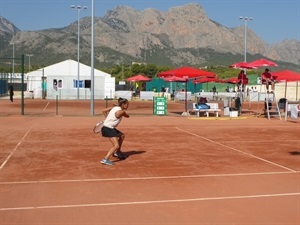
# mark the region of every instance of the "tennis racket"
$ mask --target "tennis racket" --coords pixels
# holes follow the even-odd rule
[[[101,122],[96,123],[93,129],[93,132],[96,133],[100,133],[101,131],[101,129],[103,125],[104,121],[99,121]]]

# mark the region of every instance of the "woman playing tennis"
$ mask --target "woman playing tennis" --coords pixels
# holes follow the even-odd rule
[[[129,118],[129,116],[126,112],[127,109],[129,105],[129,103],[127,99],[119,98],[118,101],[118,105],[113,107],[108,108],[103,111],[103,116],[104,114],[105,118],[101,132],[103,137],[108,137],[111,142],[113,146],[108,152],[106,156],[101,160],[101,163],[107,165],[115,165],[109,159],[111,155],[120,159],[125,159],[126,157],[121,151],[121,147],[125,137],[125,134],[118,130],[116,128],[121,121],[123,116],[124,117]]]

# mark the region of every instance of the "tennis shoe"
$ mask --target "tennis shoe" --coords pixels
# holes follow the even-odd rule
[[[113,162],[112,162],[108,159],[103,158],[101,161],[102,164],[113,166],[114,165]]]
[[[115,157],[123,160],[127,158],[126,154],[125,156],[124,153],[120,151],[116,151],[113,155]]]

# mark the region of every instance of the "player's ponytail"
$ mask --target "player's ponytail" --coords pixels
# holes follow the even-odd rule
[[[124,98],[121,98],[121,96],[118,100],[118,106],[122,106],[124,104],[128,102],[128,100]]]

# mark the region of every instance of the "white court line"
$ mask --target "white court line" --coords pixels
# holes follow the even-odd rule
[[[4,208],[0,208],[0,211],[11,211],[24,210],[45,209],[51,209],[72,208],[93,207],[115,206],[126,205],[134,205],[149,204],[168,203],[189,202],[201,201],[220,200],[244,199],[257,198],[283,197],[288,196],[295,196],[300,195],[300,192],[295,192],[297,193],[281,193],[273,194],[251,195],[237,196],[215,197],[209,197],[197,198],[181,199],[167,200],[145,201],[124,202],[104,203],[85,204],[69,205],[58,205],[38,206],[35,207],[31,206],[24,207]]]
[[[218,174],[200,175],[196,175],[174,176],[169,176],[147,177],[141,177],[119,178],[112,178],[92,179],[88,179],[66,180],[56,180],[34,181],[26,181],[4,182],[0,182],[1,185],[5,185],[26,184],[31,184],[52,183],[65,183],[86,182],[95,182],[116,181],[121,181],[142,180],[148,180],[169,179],[186,179],[195,178],[216,177],[223,177],[254,176],[263,176],[270,175],[291,174],[295,174],[295,172],[287,171],[283,171],[285,172],[273,172],[253,173],[249,173],[227,174]],[[296,173],[300,173],[300,171],[296,171]]]
[[[25,134],[18,144],[17,144],[13,150],[8,156],[5,161],[4,161],[0,167],[0,172],[4,166],[5,166],[8,161],[12,156],[13,154],[18,148],[22,142],[28,134],[32,128],[34,126],[31,126],[27,132]]]
[[[49,100],[48,102],[44,108],[43,111],[45,111],[48,106],[50,102]]]
[[[238,142],[249,143],[272,143],[275,141],[271,140],[243,140]],[[300,142],[300,140],[294,140],[284,139],[285,142]],[[236,142],[236,140],[225,140],[227,141],[223,141],[226,142]]]
[[[276,166],[290,171],[293,172],[297,172],[294,170],[289,168],[276,163],[270,161],[256,156],[242,151],[237,149],[220,143],[212,140],[205,137],[203,137],[194,133],[189,132],[184,130],[177,127],[175,128],[181,131],[189,134],[203,139],[213,143],[230,149],[243,154],[257,159],[265,162]]]

